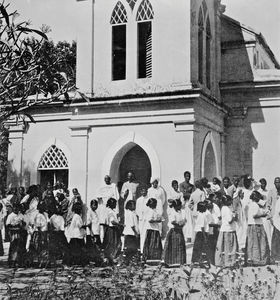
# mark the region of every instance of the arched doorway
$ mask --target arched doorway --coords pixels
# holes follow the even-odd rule
[[[212,134],[212,132],[208,132],[206,136],[205,137],[202,149],[201,164],[201,177],[205,177],[210,181],[212,181],[213,177],[219,176],[219,169],[217,153],[215,146],[215,143]]]
[[[213,178],[213,177],[217,176],[216,169],[216,163],[215,156],[212,144],[213,143],[209,142],[206,148],[205,154],[204,173],[204,177],[208,178],[211,182]]]
[[[150,182],[151,174],[151,164],[148,156],[144,150],[139,146],[138,145],[134,145],[130,150],[128,150],[121,160],[119,168],[119,182],[124,183],[127,179],[127,175],[128,171],[132,171],[135,175],[137,182],[145,184],[147,184]]]
[[[39,162],[38,169],[40,177],[40,186],[45,187],[49,181],[53,186],[57,182],[63,182],[68,187],[68,161],[66,156],[62,150],[55,145],[51,145],[45,152],[42,156]]]

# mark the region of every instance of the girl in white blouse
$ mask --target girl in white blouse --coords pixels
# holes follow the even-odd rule
[[[232,198],[228,195],[224,195],[222,198],[222,203],[223,205],[221,210],[221,214],[222,222],[218,239],[216,249],[215,258],[215,262],[216,266],[233,266],[236,261],[236,257],[238,249],[238,245],[236,231],[236,216],[234,212],[233,214],[232,207]]]
[[[146,236],[144,244],[143,255],[144,259],[147,260],[161,260],[162,256],[162,245],[160,233],[161,228],[161,224],[163,220],[162,218],[162,214],[159,214],[156,208],[157,208],[157,200],[154,198],[150,198],[146,204],[148,208],[146,213],[145,220]]]
[[[175,199],[177,200],[173,200],[170,206],[169,223],[169,227],[170,229],[167,235],[164,247],[163,257],[164,263],[169,266],[176,265],[182,265],[186,263],[186,250],[185,241],[182,229],[186,222],[185,212],[182,208],[182,203],[180,199]]]

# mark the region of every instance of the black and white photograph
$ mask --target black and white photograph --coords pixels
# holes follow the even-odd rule
[[[0,300],[107,300],[111,299],[122,300],[280,300],[280,0],[0,0]]]

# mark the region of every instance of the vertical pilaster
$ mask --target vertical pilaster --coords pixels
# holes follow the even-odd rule
[[[69,185],[70,188],[78,188],[83,201],[87,203],[88,178],[88,136],[90,128],[89,126],[79,126],[75,127],[70,127],[71,131],[71,160],[70,164]]]
[[[10,142],[9,146],[8,155],[8,164],[7,177],[9,180],[8,185],[10,184],[15,187],[22,185],[23,171],[23,151],[24,133],[26,133],[26,128],[24,124],[22,124],[15,126],[11,126],[9,129],[9,142]]]

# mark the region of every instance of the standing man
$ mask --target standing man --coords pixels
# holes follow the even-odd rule
[[[135,181],[135,176],[133,172],[131,171],[130,170],[127,174],[127,180],[123,185],[121,191],[119,207],[119,213],[121,221],[121,223],[124,223],[124,208],[127,202],[127,201],[132,200],[136,201],[137,193],[137,189],[139,185],[140,184]]]
[[[273,217],[275,210],[276,201],[279,199],[280,195],[280,177],[276,177],[274,181],[274,183],[275,187],[268,192],[267,203],[268,208],[272,211],[271,212],[272,217]]]
[[[99,195],[98,195],[103,201],[103,205],[107,206],[106,205],[109,198],[114,198],[117,202],[118,204],[119,197],[119,193],[116,184],[111,182],[111,177],[108,175],[107,174],[104,178],[104,180],[105,184],[99,189]],[[117,208],[115,209],[118,209],[118,205],[117,203]]]
[[[191,175],[192,174],[188,171],[185,171],[184,174],[185,181],[181,183],[180,183],[179,187],[179,191],[183,193],[183,195],[185,202],[188,202],[190,198],[190,195],[194,192],[195,188],[193,184],[190,183]]]
[[[121,196],[125,201],[125,203],[130,200],[132,200],[136,201],[136,195],[137,189],[139,185],[140,184],[135,181],[135,176],[133,172],[131,171],[129,171],[127,175],[127,181],[125,182],[124,183],[121,190]]]

